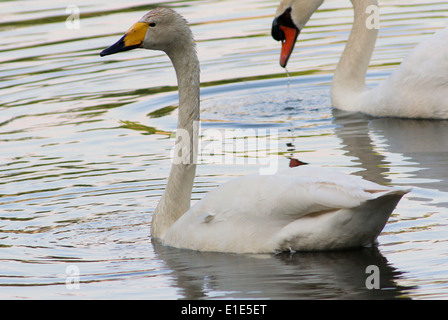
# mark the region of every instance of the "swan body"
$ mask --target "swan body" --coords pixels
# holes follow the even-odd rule
[[[378,33],[378,29],[366,27],[366,22],[370,14],[369,7],[378,5],[377,0],[367,0],[357,1],[351,0],[354,10],[354,18],[353,27],[346,45],[335,71],[332,84],[332,103],[334,107],[343,110],[363,113],[377,117],[392,117],[434,119],[448,119],[448,28],[440,31],[415,47],[405,61],[392,73],[390,77],[372,89],[367,88],[365,81],[366,72],[373,52]],[[272,32],[274,39],[283,41],[283,46],[280,64],[285,67],[294,47],[295,40],[312,14],[322,4],[324,0],[282,0],[279,6],[273,23]]]
[[[234,179],[220,186],[208,194],[175,222],[165,235],[163,240],[166,244],[177,247],[184,247],[197,250],[244,253],[262,253],[291,250],[296,251],[327,250],[367,246],[373,244],[386,223],[392,211],[405,191],[384,187],[357,177],[305,165],[287,169],[274,175],[265,175],[253,174]]]
[[[190,208],[190,200],[196,166],[194,155],[187,152],[182,161],[173,163],[165,191],[154,213],[151,225],[151,236],[170,246],[205,251],[244,253],[271,253],[287,250],[326,250],[359,247],[373,244],[399,201],[408,190],[382,186],[358,177],[306,165],[288,169],[273,175],[253,174],[237,178],[216,188]],[[185,20],[173,10],[160,8],[150,12],[131,28],[117,43],[102,51],[102,56],[139,47],[165,51],[172,61],[177,74],[179,89],[179,112],[178,129],[187,134],[175,143],[177,150],[188,150],[194,146],[198,134],[193,125],[199,118],[199,66],[191,32]]]

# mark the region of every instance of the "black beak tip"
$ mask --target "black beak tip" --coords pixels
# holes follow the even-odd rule
[[[129,50],[134,48],[136,46],[130,46],[126,47],[124,43],[125,34],[124,36],[120,38],[117,42],[105,49],[101,51],[100,56],[102,57],[116,53]]]
[[[132,50],[137,48],[141,48],[141,44],[134,45],[128,46],[124,46],[124,42],[120,41],[115,44],[101,51],[100,56],[102,57],[108,55],[115,54],[115,53],[127,51]]]
[[[118,41],[118,42],[111,46],[101,51],[100,56],[102,57],[108,55],[109,55],[123,51],[125,49],[122,42],[120,41]]]

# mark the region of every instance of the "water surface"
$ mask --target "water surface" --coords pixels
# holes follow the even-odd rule
[[[329,99],[331,76],[351,27],[352,11],[348,0],[327,1],[304,29],[288,66],[290,79],[278,64],[279,44],[270,38],[270,27],[278,1],[125,1],[77,0],[69,3],[49,1],[9,1],[1,3],[0,100],[0,297],[5,299],[30,298],[59,299],[87,298],[206,299],[394,299],[448,299],[447,221],[448,217],[448,123],[444,121],[422,121],[391,119],[375,119],[333,110]],[[344,252],[267,255],[239,255],[195,252],[164,247],[150,241],[151,216],[163,191],[170,168],[171,134],[176,127],[177,105],[176,78],[169,59],[161,53],[141,50],[100,58],[98,52],[115,42],[142,14],[159,5],[167,5],[177,10],[189,20],[197,42],[202,73],[201,124],[204,148],[213,141],[212,133],[239,130],[249,136],[265,132],[270,142],[263,151],[280,168],[287,168],[291,156],[316,166],[330,167],[362,176],[378,183],[413,187],[412,192],[401,201],[379,238],[377,247]],[[446,25],[448,9],[447,1],[385,1],[381,2],[382,17],[380,35],[368,75],[368,84],[373,86],[386,77],[416,44]],[[235,152],[232,164],[222,160],[231,152],[224,148],[213,157],[201,157],[193,192],[193,201],[197,200],[218,185],[234,177],[258,171],[265,164],[253,144]],[[366,289],[366,268],[369,264],[378,266],[381,277],[381,289]],[[81,12],[79,29],[66,25],[68,5],[76,5]],[[78,286],[70,279],[78,276]],[[235,139],[224,142],[231,146]]]

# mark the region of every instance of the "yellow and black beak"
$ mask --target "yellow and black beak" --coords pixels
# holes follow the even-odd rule
[[[112,54],[125,51],[131,50],[137,48],[141,48],[144,39],[148,28],[148,23],[141,22],[137,22],[127,31],[123,37],[119,39],[116,43],[106,49],[103,50],[100,54],[101,57]]]

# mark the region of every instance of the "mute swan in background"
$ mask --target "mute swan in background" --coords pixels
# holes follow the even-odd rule
[[[448,119],[448,28],[440,31],[417,46],[410,55],[395,71],[388,79],[372,89],[366,89],[365,78],[378,33],[377,29],[367,27],[366,21],[372,14],[370,6],[378,6],[377,0],[351,0],[354,10],[354,20],[353,27],[346,45],[335,71],[332,84],[332,104],[336,108],[348,111],[361,112],[372,116],[385,117],[419,118],[436,119]],[[281,67],[285,67],[292,52],[298,35],[314,12],[318,9],[324,0],[282,0],[278,7],[272,28],[272,35],[274,39],[283,42],[280,63]]]
[[[407,190],[382,186],[357,177],[305,165],[283,171],[273,175],[254,174],[234,179],[212,191],[190,208],[190,200],[196,168],[195,157],[187,152],[183,162],[173,162],[165,191],[154,213],[151,226],[152,237],[160,239],[164,244],[175,247],[206,251],[245,253],[271,253],[287,250],[325,250],[364,246],[372,244],[378,236],[396,205]],[[184,133],[176,143],[177,150],[190,150],[197,147],[198,130],[195,130],[194,122],[199,121],[199,86],[199,63],[192,34],[185,20],[172,9],[158,8],[144,15],[142,19],[131,27],[118,42],[101,52],[101,56],[137,48],[141,48],[164,51],[172,61],[177,75],[179,93],[178,130]]]

